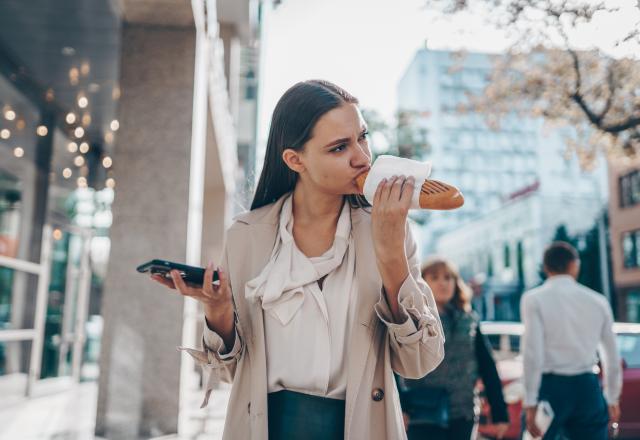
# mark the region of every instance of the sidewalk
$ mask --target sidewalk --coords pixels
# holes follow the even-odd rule
[[[83,440],[100,439],[94,436],[95,417],[97,402],[97,382],[84,382],[64,391],[40,397],[15,399],[10,402],[0,402],[0,440]],[[193,390],[189,399],[191,407],[195,408],[192,414],[187,431],[181,438],[176,435],[163,436],[156,439],[187,440],[216,440],[221,438],[230,388],[223,384],[224,388],[215,390],[207,408],[199,410],[202,397],[201,390]]]

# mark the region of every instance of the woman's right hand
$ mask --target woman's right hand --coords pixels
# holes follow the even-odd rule
[[[208,325],[214,331],[220,333],[224,333],[228,330],[229,322],[233,323],[233,305],[231,289],[227,273],[219,267],[218,272],[219,284],[213,284],[213,278],[214,268],[213,263],[209,263],[205,270],[203,286],[195,287],[187,285],[176,270],[171,271],[171,280],[157,274],[151,275],[152,279],[169,288],[176,290],[183,296],[194,298],[203,304]]]

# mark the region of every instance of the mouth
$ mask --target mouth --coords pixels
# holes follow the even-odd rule
[[[367,167],[357,174],[353,180],[354,183],[357,187],[360,193],[361,194],[362,194],[364,183],[369,172],[371,168],[371,166]]]

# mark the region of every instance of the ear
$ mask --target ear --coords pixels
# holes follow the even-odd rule
[[[301,174],[305,170],[305,166],[302,162],[299,152],[292,149],[285,149],[282,154],[282,158],[285,163],[291,170]]]

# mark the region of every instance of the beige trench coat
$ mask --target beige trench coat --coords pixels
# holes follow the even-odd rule
[[[371,215],[362,209],[352,209],[352,232],[354,236],[358,285],[357,307],[348,347],[345,428],[345,440],[406,439],[393,372],[409,378],[423,377],[438,366],[444,355],[444,336],[432,293],[421,277],[416,244],[407,225],[406,253],[409,259],[410,274],[401,287],[399,294],[400,301],[407,315],[406,322],[393,325],[391,312],[383,295],[382,282],[377,269],[371,234]],[[267,408],[267,377],[263,310],[259,301],[248,301],[245,297],[245,283],[258,275],[267,263],[275,243],[280,211],[284,200],[283,196],[277,202],[240,215],[228,230],[222,267],[228,270],[237,316],[236,327],[241,343],[241,349],[238,355],[230,359],[222,359],[205,345],[202,351],[186,349],[203,368],[206,391],[205,406],[215,383],[219,380],[232,383],[223,437],[229,440],[264,440],[268,439]]]

